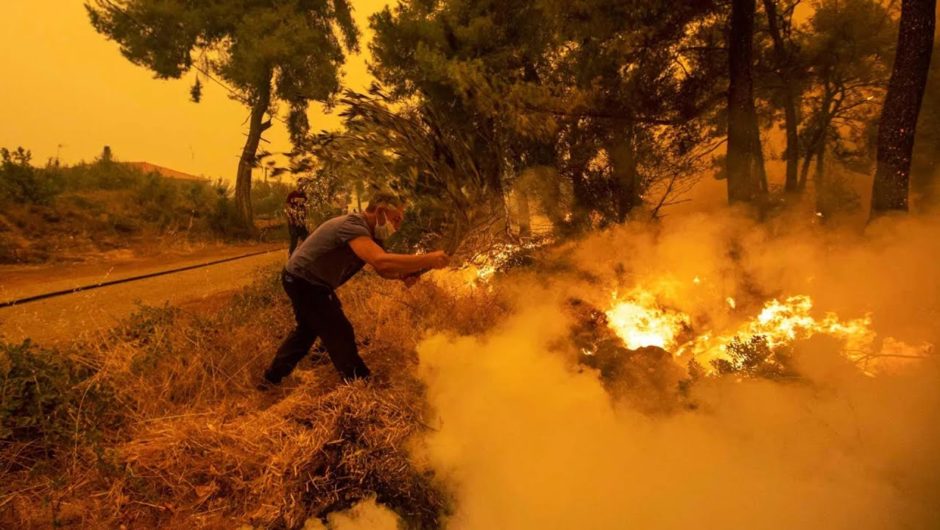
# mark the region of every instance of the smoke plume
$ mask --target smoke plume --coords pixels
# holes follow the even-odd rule
[[[431,336],[420,345],[421,377],[426,381],[437,429],[425,442],[423,456],[454,491],[457,506],[447,526],[450,530],[505,529],[739,528],[758,529],[809,528],[940,528],[940,364],[927,343],[937,343],[940,285],[938,222],[933,220],[887,219],[858,232],[825,230],[786,219],[760,225],[738,216],[693,215],[651,227],[626,225],[558,250],[552,260],[569,265],[548,279],[517,275],[498,288],[512,289],[517,300],[515,315],[483,336]],[[728,332],[754,316],[768,299],[800,295],[811,297],[815,315],[831,312],[845,319],[868,319],[875,338],[863,363],[842,341],[821,335],[794,342],[793,353],[800,378],[774,380],[742,376],[704,377],[694,382],[673,408],[649,413],[609,393],[598,372],[572,360],[568,344],[573,318],[564,301],[576,296],[606,311],[613,299],[640,289],[664,310],[688,315],[691,338]],[[689,358],[675,358],[682,370]]]

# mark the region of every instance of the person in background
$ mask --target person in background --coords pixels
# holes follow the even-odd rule
[[[309,233],[307,226],[307,196],[303,188],[306,181],[303,179],[299,179],[297,188],[289,193],[286,199],[285,210],[290,238],[289,257],[293,254],[299,243],[303,242],[308,237]]]
[[[345,381],[368,377],[370,372],[358,353],[354,330],[344,313],[335,291],[368,263],[383,278],[403,281],[409,287],[417,281],[419,274],[425,270],[444,268],[450,259],[442,250],[418,256],[385,252],[384,244],[400,227],[404,214],[404,204],[396,195],[382,192],[373,196],[365,212],[340,215],[321,224],[297,249],[289,259],[282,274],[282,285],[292,304],[297,326],[282,343],[258,388],[265,390],[281,382],[308,353],[317,337]]]

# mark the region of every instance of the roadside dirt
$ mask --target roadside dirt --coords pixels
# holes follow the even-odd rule
[[[212,307],[214,302],[229,295],[252,281],[258,270],[275,268],[286,260],[286,248],[283,253],[278,251],[189,271],[111,286],[0,309],[0,340],[19,342],[28,338],[38,343],[50,345],[107,330],[138,309],[140,305],[160,306],[165,304]],[[252,252],[280,248],[274,245],[256,245],[210,249],[183,257],[160,256],[149,259],[117,261],[69,266],[20,267],[18,271],[0,270],[0,301],[10,299],[196,264]]]
[[[0,265],[0,302],[61,290],[73,289],[78,287],[176,268],[184,267],[249,253],[281,248],[284,244],[246,244],[238,245],[208,244],[192,248],[176,248],[168,251],[142,253],[123,250],[99,254],[78,263],[59,263],[35,265]]]

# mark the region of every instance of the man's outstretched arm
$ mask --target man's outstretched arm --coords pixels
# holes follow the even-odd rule
[[[443,251],[439,251],[418,255],[412,255],[389,253],[384,250],[369,237],[361,236],[350,241],[349,245],[357,256],[374,268],[379,275],[385,278],[396,279],[401,279],[407,276],[426,269],[438,269],[446,267],[450,259]]]

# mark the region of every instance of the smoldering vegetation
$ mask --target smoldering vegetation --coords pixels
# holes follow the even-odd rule
[[[422,374],[441,429],[429,437],[431,460],[457,488],[457,509],[447,528],[927,528],[940,524],[936,500],[940,459],[936,451],[940,365],[932,345],[937,341],[938,288],[936,220],[890,219],[869,227],[866,233],[822,231],[784,219],[762,226],[738,217],[702,215],[666,222],[657,229],[628,225],[556,251],[571,269],[548,280],[536,273],[527,284],[513,280],[520,311],[486,335],[459,338],[433,337],[419,347]],[[661,347],[610,346],[607,332],[595,332],[596,348],[584,349],[594,328],[584,308],[572,312],[571,299],[596,308],[593,319],[612,322],[616,305],[626,300],[645,312],[623,335],[683,353],[664,361]],[[812,302],[812,309],[774,309],[796,296]],[[765,356],[748,350],[748,343],[764,343]],[[724,333],[733,340],[714,342]],[[750,335],[759,325],[764,335]]]
[[[782,218],[761,223],[730,213],[667,218],[657,225],[627,224],[582,239],[541,248],[503,272],[484,267],[437,272],[409,291],[366,274],[340,291],[365,357],[380,377],[366,385],[341,385],[331,366],[315,353],[278,393],[261,395],[252,385],[293,320],[271,270],[236,299],[200,311],[146,308],[118,329],[53,352],[34,346],[4,346],[2,521],[16,527],[275,528],[678,528],[929,528],[939,524],[940,458],[932,447],[940,432],[936,317],[938,313],[937,220],[921,218],[884,218],[861,232],[827,230]]]

